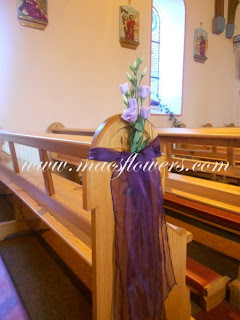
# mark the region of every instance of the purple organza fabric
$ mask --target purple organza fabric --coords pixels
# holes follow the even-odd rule
[[[163,304],[174,284],[176,283],[170,254],[164,210],[163,205],[163,197],[160,172],[158,168],[146,172],[142,169],[137,172],[125,170],[117,179],[118,174],[117,170],[114,170],[111,182],[111,187],[116,227],[116,270],[115,291],[114,320],[140,320],[161,319],[165,318]],[[90,150],[90,155],[89,159],[100,161],[113,162],[124,164],[131,154],[127,152],[120,152],[105,148],[94,148]],[[138,155],[132,166],[140,161],[144,164],[154,161],[161,155],[159,140],[157,137]]]

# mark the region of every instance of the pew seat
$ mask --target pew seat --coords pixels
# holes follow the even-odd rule
[[[196,293],[200,297],[201,305],[204,309],[204,310],[209,311],[215,307],[223,301],[226,295],[226,288],[227,284],[230,280],[230,278],[226,276],[223,277],[219,274],[207,267],[190,258],[187,258],[186,281],[192,292]]]
[[[215,208],[206,204],[201,203],[174,195],[175,194],[166,193],[164,196],[164,203],[166,207],[170,209],[172,208],[176,209],[177,208],[182,212],[184,212],[187,216],[188,214],[192,216],[196,219],[203,220],[218,227],[228,230],[230,229],[233,233],[238,233],[240,229],[240,215],[235,214],[221,209]]]
[[[55,193],[54,197],[48,199],[45,195],[45,184],[41,171],[34,170],[30,171],[22,171],[20,175],[14,177],[14,173],[11,170],[13,165],[9,157],[5,155],[1,162],[2,166],[0,174],[0,180],[26,204],[28,208],[34,212],[39,218],[68,244],[75,251],[79,253],[82,258],[88,265],[92,266],[91,245],[91,212],[83,209],[83,191],[82,186],[74,182],[68,180],[52,172],[52,180],[54,184],[54,189]],[[14,226],[7,224],[0,226],[0,239],[4,239],[12,230]],[[19,165],[20,169],[25,162],[18,158]],[[83,226],[82,230],[77,228],[80,222]],[[6,170],[4,166],[10,169],[10,171]],[[29,188],[28,193],[24,188]],[[10,172],[10,180],[8,175]]]
[[[29,319],[29,318],[25,309],[14,286],[12,281],[7,271],[4,263],[0,255],[0,319],[3,320],[25,320]]]

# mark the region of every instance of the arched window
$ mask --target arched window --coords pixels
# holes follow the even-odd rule
[[[182,110],[182,95],[183,73],[184,44],[185,26],[185,7],[184,0],[173,0],[169,1],[163,0],[153,0],[152,17],[152,38],[151,61],[151,114],[159,114],[163,113],[160,109],[160,103],[168,106],[176,115],[180,115]]]
[[[152,100],[159,101],[159,90],[160,60],[160,17],[158,11],[155,6],[153,6],[152,17],[152,41],[151,62],[151,82]]]

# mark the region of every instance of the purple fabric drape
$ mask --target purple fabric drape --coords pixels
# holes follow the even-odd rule
[[[155,169],[147,170],[140,169],[137,173],[133,170],[124,170],[122,174],[118,177],[119,173],[116,169],[113,172],[111,183],[111,188],[116,226],[116,240],[115,244],[116,254],[116,270],[115,291],[114,320],[138,320],[163,319],[163,303],[174,284],[176,283],[172,265],[168,240],[163,203],[163,197],[159,167]],[[125,151],[121,152],[105,148],[94,148],[90,150],[90,155],[89,159],[100,161],[113,162],[123,166],[131,154]],[[136,163],[141,161],[143,166],[156,161],[156,157],[161,156],[159,139],[157,137],[138,155],[131,167],[132,168]]]

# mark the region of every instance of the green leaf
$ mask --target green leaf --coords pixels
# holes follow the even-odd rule
[[[135,91],[133,87],[131,90],[131,96],[133,99]]]
[[[141,75],[141,79],[142,78],[146,75],[147,71],[147,67],[146,66]]]
[[[123,94],[122,93],[123,101],[126,105],[127,107],[128,105],[128,101],[127,97]]]
[[[128,141],[130,146],[132,146],[135,133],[135,129],[134,128],[129,136]]]
[[[137,120],[135,125],[135,129],[141,132],[145,131],[144,130],[144,124],[143,120],[141,116],[139,116]]]
[[[138,69],[137,68],[137,63],[138,62],[134,61],[133,66],[134,70]]]
[[[133,66],[129,65],[129,67],[131,70],[131,71],[135,72],[135,70]]]
[[[137,152],[139,139],[140,139],[140,132],[137,130],[136,130],[134,135],[133,142],[131,148],[131,153],[136,152]]]
[[[147,138],[146,141],[145,139],[141,146],[141,150],[140,151],[142,150],[147,146],[150,139],[151,138]]]
[[[137,152],[140,152],[142,150],[141,145],[142,147],[143,136],[144,138],[143,133],[140,138],[138,143]]]
[[[131,75],[127,72],[126,74],[129,81],[132,81],[132,79]]]

